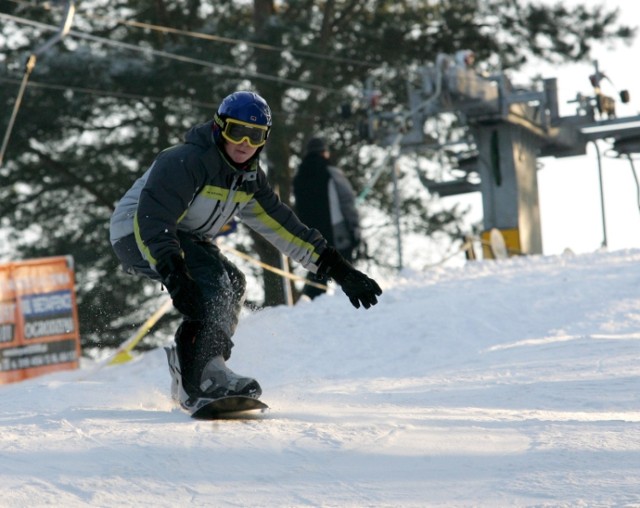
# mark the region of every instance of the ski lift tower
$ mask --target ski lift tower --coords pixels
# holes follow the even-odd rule
[[[602,74],[597,71],[591,78],[596,93],[595,97],[578,97],[578,110],[575,116],[559,117],[556,78],[543,80],[542,90],[515,89],[504,74],[485,76],[478,74],[464,57],[468,52],[461,52],[455,58],[440,54],[435,64],[421,68],[421,86],[409,85],[409,105],[413,128],[400,141],[400,146],[413,147],[421,137],[425,143],[424,124],[429,117],[442,113],[453,112],[464,119],[472,134],[477,146],[478,156],[471,169],[480,176],[480,184],[470,185],[466,180],[426,184],[433,191],[447,196],[480,189],[483,206],[483,238],[488,245],[491,230],[497,229],[502,233],[508,252],[512,254],[543,254],[537,175],[537,160],[539,156],[567,157],[586,154],[587,142],[612,137],[618,144],[640,137],[640,116],[622,119],[615,119],[615,100],[602,94],[598,85]],[[620,92],[622,102],[628,102],[628,93]],[[489,249],[485,249],[485,257],[493,257]],[[640,139],[636,139],[634,146],[640,146]]]

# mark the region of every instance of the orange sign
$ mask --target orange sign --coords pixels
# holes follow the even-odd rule
[[[0,264],[0,384],[18,381],[55,371],[78,368],[80,354],[80,344],[78,320],[74,282],[73,261],[70,255],[10,263]]]

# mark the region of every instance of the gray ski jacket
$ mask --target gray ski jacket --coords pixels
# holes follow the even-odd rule
[[[238,170],[228,162],[214,142],[211,121],[192,128],[186,135],[184,143],[169,148],[160,153],[151,166],[133,185],[118,203],[111,218],[110,239],[112,245],[127,235],[134,234],[140,252],[154,268],[158,260],[172,254],[181,254],[177,231],[183,231],[205,239],[212,239],[235,216],[266,239],[283,253],[301,264],[308,270],[317,273],[317,260],[328,243],[319,232],[304,225],[287,205],[282,203],[270,186],[257,160],[246,170]]]

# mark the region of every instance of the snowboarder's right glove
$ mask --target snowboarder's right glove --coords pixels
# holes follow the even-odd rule
[[[341,287],[343,291],[349,298],[354,307],[359,308],[361,303],[366,310],[377,303],[376,297],[382,295],[382,290],[376,282],[363,273],[357,270],[347,261],[333,248],[329,247],[322,252],[319,259],[319,272],[322,276],[325,274],[334,279]]]
[[[175,308],[184,315],[193,320],[202,320],[204,316],[203,294],[201,290],[189,273],[183,258],[179,255],[173,254],[166,258],[159,260],[156,266],[157,271],[161,276],[164,284],[171,296]]]

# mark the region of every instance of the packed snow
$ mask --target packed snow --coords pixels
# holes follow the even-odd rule
[[[353,309],[339,289],[314,301],[245,313],[237,332],[230,368],[259,379],[270,410],[240,419],[197,421],[175,407],[169,396],[169,377],[163,349],[138,355],[129,363],[98,369],[93,365],[0,387],[0,507],[121,507],[125,506],[290,507],[640,507],[640,250],[546,257],[538,256],[474,262],[459,267],[400,273],[396,278],[380,281],[384,291],[379,304],[368,311]]]

